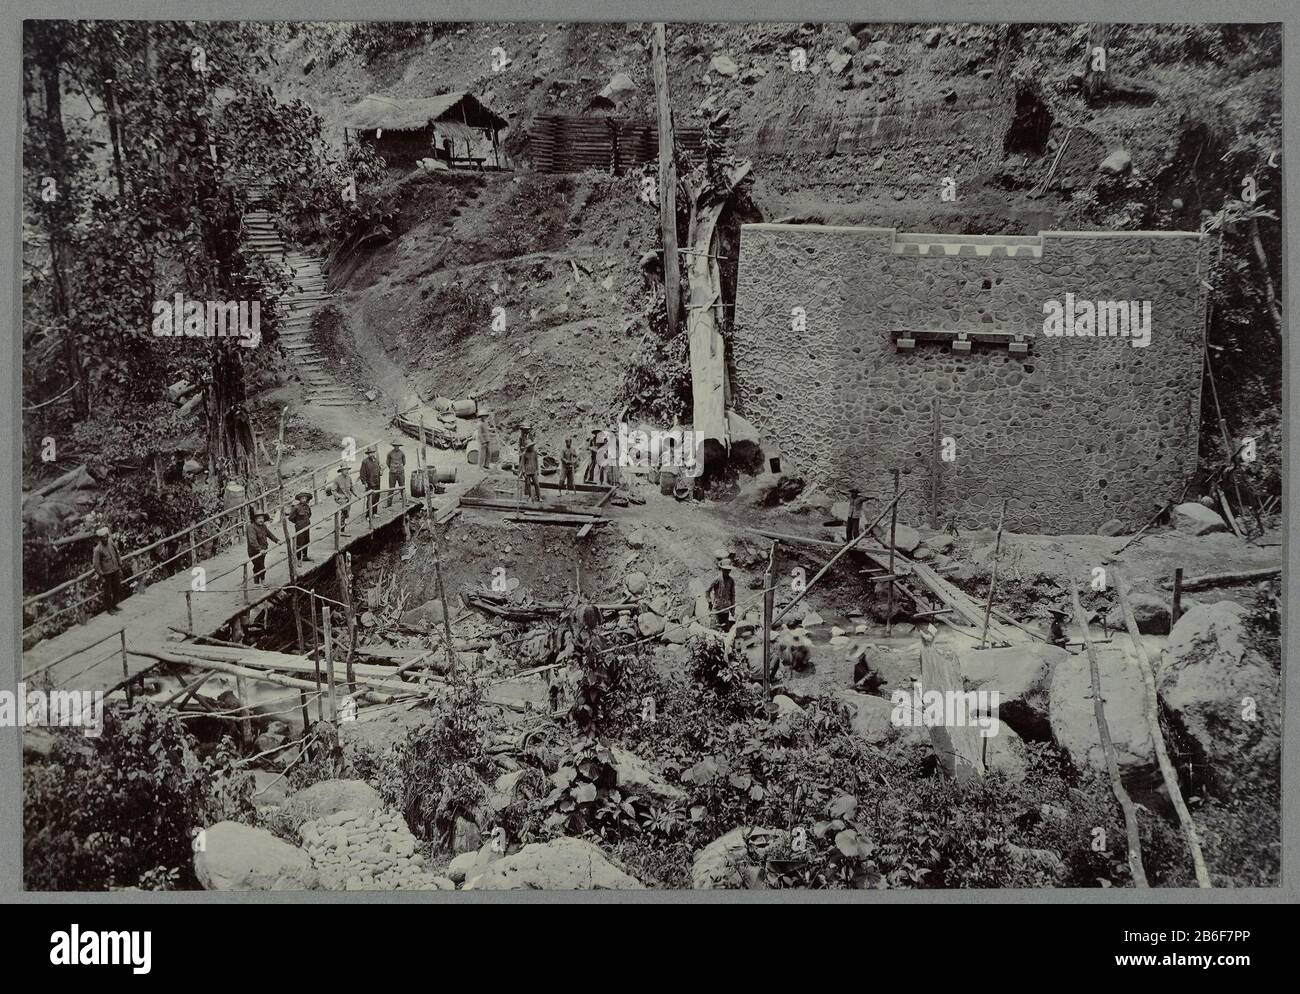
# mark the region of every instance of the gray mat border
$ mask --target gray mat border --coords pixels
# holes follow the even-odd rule
[[[50,18],[240,20],[389,20],[444,19],[472,21],[687,21],[1072,22],[1275,22],[1283,24],[1284,74],[1284,167],[1300,149],[1291,120],[1300,102],[1296,80],[1300,8],[1291,0],[1238,0],[1231,4],[1201,0],[1037,0],[1032,4],[990,0],[977,4],[943,0],[914,0],[906,5],[838,0],[806,0],[796,5],[769,0],[729,3],[674,0],[634,3],[582,3],[569,0],[445,0],[437,5],[415,0],[227,0],[219,6],[194,0],[96,0],[93,4],[51,0],[12,0],[5,4],[0,49],[0,132],[11,140],[0,144],[0,173],[13,183],[0,211],[0,238],[8,235],[15,277],[0,288],[0,313],[12,316],[0,333],[0,355],[17,356],[21,341],[21,18]],[[1285,512],[1284,630],[1283,879],[1280,888],[1202,891],[1193,889],[1119,890],[1029,890],[849,892],[717,892],[657,891],[610,893],[458,893],[414,895],[383,893],[244,894],[26,893],[21,890],[21,758],[18,729],[0,729],[0,900],[10,903],[123,904],[248,903],[393,904],[540,903],[883,903],[887,904],[1056,903],[1132,905],[1165,904],[1294,903],[1300,895],[1300,803],[1300,746],[1297,672],[1285,665],[1296,657],[1300,634],[1290,623],[1289,605],[1300,554],[1289,540],[1293,516],[1289,501]],[[0,602],[11,606],[0,614],[0,644],[11,646],[0,665],[5,688],[17,685],[21,655],[21,431],[21,362],[12,362],[0,405],[0,464],[10,468],[9,527],[0,529]],[[1299,454],[1292,397],[1300,351],[1291,347],[1283,359],[1284,396],[1287,409],[1284,492],[1290,495],[1291,469]],[[1284,218],[1284,315],[1297,268],[1289,247],[1295,243],[1297,211],[1287,209]],[[1297,177],[1283,168],[1285,204],[1297,202]]]

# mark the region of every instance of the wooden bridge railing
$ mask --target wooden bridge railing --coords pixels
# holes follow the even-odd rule
[[[316,484],[318,476],[342,464],[351,465],[352,459],[341,456],[291,476],[255,497],[235,506],[223,509],[177,532],[120,555],[124,573],[128,571],[128,565],[160,548],[183,542],[183,547],[160,561],[138,568],[123,579],[123,585],[135,583],[141,590],[158,571],[182,558],[188,557],[192,568],[202,559],[219,553],[233,533],[237,542],[248,519],[248,511],[254,507],[264,509],[268,501],[281,498],[286,492],[308,480],[314,503],[319,489]],[[23,601],[24,614],[35,611],[44,603],[66,591],[79,590],[85,583],[97,579],[93,568]],[[36,628],[70,612],[76,612],[74,624],[86,618],[86,606],[100,597],[98,591],[93,591],[69,604],[36,618],[23,628],[24,636]],[[205,546],[212,546],[209,555],[200,555]],[[216,531],[206,535],[204,531],[214,525]],[[405,414],[417,407],[413,407],[398,413]],[[380,439],[365,445],[379,444]]]

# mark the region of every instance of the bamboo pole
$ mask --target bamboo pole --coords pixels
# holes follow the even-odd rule
[[[1117,573],[1115,577],[1115,586],[1125,624],[1135,649],[1146,692],[1145,708],[1147,720],[1161,774],[1168,794],[1177,814],[1192,859],[1198,885],[1202,888],[1211,888],[1212,884],[1201,848],[1198,832],[1180,789],[1176,773],[1169,757],[1159,722],[1157,694],[1153,669],[1138,629],[1127,595],[1125,579]]]
[[[651,42],[658,122],[657,130],[658,146],[660,230],[663,247],[663,265],[668,337],[672,339],[677,333],[681,295],[677,235],[676,193],[677,183],[673,126],[666,61],[665,25],[658,21],[653,28]]]
[[[835,554],[804,588],[773,620],[773,626],[778,623],[805,597],[809,590],[829,571],[836,561],[870,534],[872,530],[877,526],[907,491],[903,490],[885,507],[874,521],[860,532],[858,536],[838,550]]]
[[[1076,620],[1081,629],[1083,642],[1088,656],[1095,718],[1113,791],[1122,809],[1127,839],[1128,860],[1135,887],[1146,889],[1148,885],[1143,864],[1136,810],[1121,780],[1114,746],[1105,714],[1103,697],[1096,652],[1088,626],[1088,620],[1080,604],[1077,583],[1071,580],[1072,603]]]
[[[332,627],[329,604],[322,601],[321,610],[321,622],[323,631],[324,649],[324,660],[326,668],[328,690],[330,701],[330,721],[336,724],[338,720],[336,690],[333,660],[333,650]]]
[[[893,481],[894,503],[890,516],[890,542],[888,568],[887,572],[890,577],[894,577],[897,515],[897,501],[900,485],[900,472],[897,468],[892,471]],[[894,600],[895,582],[891,579],[888,584],[886,631],[887,638],[892,635],[892,621],[894,610]]]
[[[933,398],[931,402],[932,466],[930,519],[929,523],[931,530],[936,530],[938,526],[939,492],[940,488],[941,461],[940,448],[940,417],[938,400]]]
[[[1175,569],[1173,584],[1172,601],[1170,619],[1170,625],[1171,629],[1177,622],[1182,613],[1181,608],[1181,602],[1183,587],[1183,568],[1179,567]]]
[[[354,657],[357,629],[350,580],[350,557],[345,552],[335,557],[338,580],[340,588],[340,598],[343,602],[349,637],[349,645],[346,661],[346,676],[350,692],[356,692],[356,681],[354,671]]]
[[[997,576],[997,570],[1006,509],[1008,504],[1008,499],[1004,498],[999,517],[993,562],[991,572],[989,589],[986,604],[983,628],[981,636],[980,649],[987,648],[987,637]]]
[[[768,561],[763,580],[763,684],[765,701],[770,699],[770,650],[774,601],[774,567],[777,545],[774,540],[770,548]]]

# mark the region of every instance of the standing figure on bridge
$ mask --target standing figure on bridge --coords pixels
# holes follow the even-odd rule
[[[565,439],[565,445],[561,455],[561,468],[560,489],[562,493],[566,486],[571,491],[576,491],[574,478],[579,455],[572,445],[572,436]]]
[[[350,467],[342,463],[333,482],[333,493],[335,501],[340,507],[340,530],[343,535],[348,535],[347,527],[350,513],[350,507],[356,496],[353,480],[350,476]]]
[[[97,541],[92,554],[94,572],[100,577],[103,586],[105,609],[107,613],[119,613],[118,603],[123,599],[120,556],[108,527],[101,527],[96,530]]]
[[[308,549],[310,541],[311,505],[312,495],[308,492],[301,492],[297,495],[297,499],[288,513],[290,521],[294,524],[295,544],[294,553],[300,561],[312,561],[308,553]]]
[[[736,621],[736,595],[735,584],[731,574],[733,566],[725,552],[718,557],[717,565],[720,575],[708,588],[708,603],[712,620],[722,631],[729,631]]]
[[[584,483],[593,484],[597,482],[597,475],[600,462],[600,456],[604,443],[600,429],[593,429],[587,446],[589,455],[589,462],[584,475]]]
[[[264,584],[266,571],[265,556],[271,542],[279,543],[266,525],[270,517],[266,512],[254,512],[251,522],[246,527],[247,552],[252,562],[252,575],[254,584],[259,585]]]
[[[386,458],[387,465],[389,472],[389,488],[405,488],[405,469],[406,457],[402,450],[400,441],[395,441]],[[393,495],[390,491],[386,499],[386,506],[391,506],[393,501]]]
[[[366,448],[366,455],[361,465],[359,477],[367,492],[367,515],[372,515],[379,509],[379,491],[381,487],[382,473],[381,467],[377,457],[377,448],[374,444]]]
[[[519,472],[523,483],[524,496],[531,501],[541,502],[538,480],[538,458],[535,443],[529,438],[521,455]]]

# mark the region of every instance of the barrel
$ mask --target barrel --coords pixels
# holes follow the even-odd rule
[[[677,477],[676,473],[667,467],[660,470],[659,480],[660,490],[661,494],[672,496],[674,494]]]
[[[424,469],[417,469],[412,472],[410,480],[410,491],[413,498],[423,498],[426,492],[425,473]]]
[[[452,402],[451,410],[457,417],[464,418],[473,418],[477,416],[478,410],[477,400],[472,399],[465,399]]]
[[[455,483],[457,478],[457,468],[453,466],[449,468],[434,468],[434,479],[436,483]]]
[[[228,483],[225,489],[223,506],[227,510],[238,507],[246,503],[247,498],[245,488],[241,483],[233,482]]]
[[[471,465],[480,465],[480,445],[478,439],[471,439],[468,443],[466,449],[466,455],[467,463]]]

